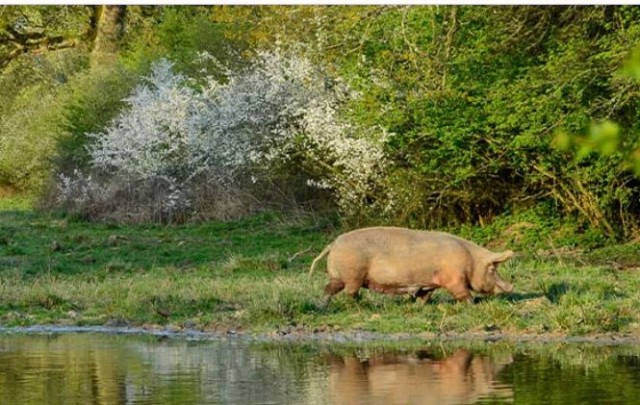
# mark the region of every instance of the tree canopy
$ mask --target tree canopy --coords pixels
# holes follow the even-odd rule
[[[209,124],[195,132],[222,139],[237,136],[239,126],[253,133],[265,130],[259,156],[280,157],[255,163],[261,170],[246,170],[234,180],[234,187],[266,203],[278,198],[302,204],[318,198],[336,205],[344,217],[359,222],[383,222],[426,227],[468,222],[485,224],[500,215],[528,211],[575,219],[579,225],[612,236],[632,236],[640,224],[639,184],[634,173],[637,158],[639,84],[634,50],[640,42],[640,8],[631,6],[393,6],[0,6],[0,111],[0,183],[16,188],[52,192],[61,174],[70,180],[75,171],[88,176],[95,170],[96,145],[106,145],[97,134],[111,134],[127,114],[139,114],[134,100],[155,63],[169,60],[172,74],[182,77],[174,94],[191,94],[188,104],[207,103]],[[286,120],[274,126],[251,127],[237,116],[221,115],[213,106],[227,97],[237,103],[237,111],[263,118],[277,81],[290,81],[292,105],[301,110],[282,110]],[[257,61],[269,52],[313,66],[306,77],[281,76]],[[320,88],[333,94],[321,128],[334,136],[324,147],[316,141],[309,111],[321,111],[314,98]],[[381,151],[375,171],[365,158],[348,162],[336,154],[341,146],[358,142]],[[236,81],[251,77],[272,83],[241,90]],[[360,184],[356,198],[347,199],[347,184]],[[191,213],[204,210],[190,203],[182,206]],[[286,146],[278,140],[284,128],[288,128]],[[183,165],[174,155],[172,164]]]

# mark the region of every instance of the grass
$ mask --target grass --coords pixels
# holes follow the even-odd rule
[[[44,216],[27,209],[8,209],[6,201],[0,214],[0,324],[6,326],[44,324],[162,326],[211,330],[237,330],[258,333],[328,331],[369,331],[383,333],[436,333],[469,334],[496,332],[513,335],[530,334],[589,335],[607,333],[640,336],[640,277],[631,265],[640,255],[636,244],[613,246],[565,257],[556,255],[537,256],[534,252],[522,252],[501,268],[502,276],[514,282],[517,292],[503,296],[478,298],[476,305],[458,304],[446,291],[437,291],[429,305],[411,301],[408,297],[383,295],[363,290],[359,302],[338,294],[325,313],[316,309],[326,280],[324,265],[310,278],[307,273],[311,261],[339,231],[331,222],[310,218],[287,219],[275,214],[264,214],[234,222],[197,224],[171,227],[155,225],[144,226],[93,224],[57,217]],[[625,268],[615,259],[624,256]]]

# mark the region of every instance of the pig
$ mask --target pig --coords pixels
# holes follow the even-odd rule
[[[372,353],[364,359],[354,354],[338,355],[331,353],[325,355],[328,365],[328,385],[322,387],[324,395],[329,395],[329,403],[342,404],[419,404],[423,405],[466,404],[476,403],[483,399],[499,400],[513,402],[513,388],[498,382],[498,374],[513,362],[513,357],[508,354],[498,354],[490,357],[477,355],[464,349],[459,349],[443,358],[431,357],[431,352],[423,350],[413,354],[391,353]]]
[[[499,253],[492,252],[472,242],[444,232],[414,230],[396,227],[372,227],[359,229],[340,235],[313,260],[309,273],[311,277],[318,262],[327,255],[327,269],[329,281],[324,290],[324,295],[320,308],[326,308],[333,296],[343,290],[356,299],[360,288],[391,294],[408,294],[427,302],[436,288],[444,288],[451,293],[457,301],[473,303],[471,291],[484,294],[498,294],[512,291],[514,287],[499,276],[497,266],[512,257],[514,253],[510,250]]]

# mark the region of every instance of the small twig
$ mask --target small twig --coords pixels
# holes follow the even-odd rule
[[[291,262],[297,257],[311,250],[311,246],[301,251],[297,252],[288,258],[288,262],[290,263]]]
[[[554,245],[552,241],[551,237],[548,237],[549,243],[551,248],[559,263],[562,268],[566,268],[566,267]]]

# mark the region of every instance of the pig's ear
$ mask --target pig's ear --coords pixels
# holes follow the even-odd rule
[[[495,253],[491,260],[491,262],[495,264],[502,263],[506,261],[514,255],[514,251],[508,250],[500,253]]]

